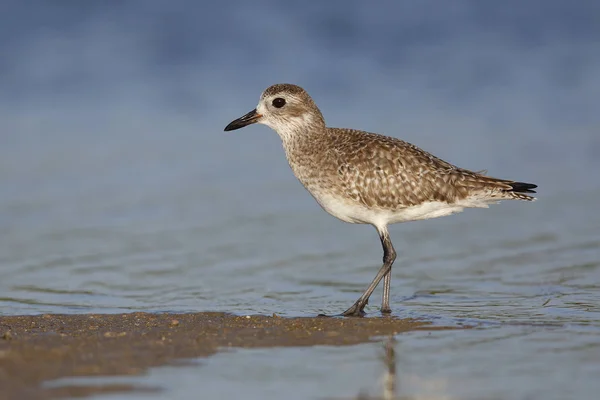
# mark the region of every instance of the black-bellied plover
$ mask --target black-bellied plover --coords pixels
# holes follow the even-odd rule
[[[369,286],[353,305],[341,315],[361,317],[372,293],[383,278],[384,282],[381,312],[391,313],[389,302],[392,264],[397,257],[388,232],[388,224],[441,217],[459,212],[466,208],[487,208],[489,204],[506,199],[532,201],[536,199],[529,195],[537,186],[533,184],[494,178],[454,166],[409,143],[395,138],[358,130],[327,127],[322,113],[305,90],[293,84],[275,84],[263,92],[255,109],[226,126],[225,131],[235,130],[254,123],[265,124],[277,132],[281,138],[287,159],[294,174],[325,211],[345,222],[374,225],[378,233],[383,247],[383,265]]]

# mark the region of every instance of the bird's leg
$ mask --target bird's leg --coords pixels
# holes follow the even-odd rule
[[[376,276],[366,290],[352,306],[341,315],[346,316],[364,316],[364,309],[368,302],[370,296],[381,280],[382,278],[386,277],[388,287],[387,291],[384,285],[384,292],[382,304],[382,311],[389,310],[389,286],[391,278],[391,271],[392,265],[396,257],[396,253],[393,246],[386,226],[382,228],[378,228],[378,231],[383,248],[384,253],[383,260],[383,264]]]
[[[388,272],[384,276],[384,283],[382,301],[381,312],[387,314],[391,313],[390,300],[389,300],[391,288],[391,272],[392,266],[396,258],[396,253],[391,241],[389,234],[386,228],[383,233],[380,233],[382,244],[384,251],[384,265],[387,261],[389,264],[389,268]]]
[[[391,285],[391,267],[390,269],[383,279],[384,279],[383,293],[382,300],[381,313],[388,314],[390,314],[392,310],[391,310],[389,302],[390,293]]]

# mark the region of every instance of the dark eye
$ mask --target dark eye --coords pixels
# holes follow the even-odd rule
[[[286,103],[285,99],[281,98],[276,98],[272,101],[272,105],[277,108],[279,108],[283,107]]]

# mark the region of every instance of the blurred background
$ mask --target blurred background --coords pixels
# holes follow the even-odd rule
[[[369,253],[346,268],[368,264],[368,275],[374,272],[382,251],[371,227],[346,226],[324,213],[293,177],[275,133],[261,126],[224,134],[223,126],[254,107],[263,89],[276,82],[291,82],[305,87],[321,108],[330,126],[360,128],[402,138],[464,168],[489,170],[489,175],[537,183],[542,203],[500,205],[492,213],[540,213],[533,230],[554,235],[583,202],[593,207],[575,217],[589,224],[600,198],[600,114],[596,112],[600,91],[600,7],[596,1],[534,1],[524,2],[436,1],[385,2],[376,7],[360,1],[289,3],[273,1],[200,3],[193,1],[139,1],[2,2],[0,78],[0,249],[4,313],[69,310],[61,306],[117,308],[142,306],[170,309],[159,295],[179,297],[189,284],[190,298],[171,305],[195,310],[218,308],[219,297],[200,304],[204,282],[224,272],[223,263],[248,277],[262,265],[275,274],[311,253],[348,253],[355,238]],[[393,228],[406,236],[418,229],[493,217],[478,209],[451,218]],[[225,276],[218,276],[210,290],[225,291],[236,285]],[[538,211],[554,198],[560,198],[560,216]],[[527,228],[512,217],[507,239]],[[264,293],[266,288],[250,283],[243,290]],[[316,266],[303,276],[318,276],[324,269]],[[485,231],[493,230],[492,219],[485,223]],[[159,288],[172,277],[174,286]],[[547,233],[542,227],[558,219]]]
[[[238,313],[274,313],[290,316],[342,311],[353,302],[378,270],[382,250],[372,227],[347,225],[325,214],[291,174],[276,134],[262,125],[225,134],[224,125],[255,107],[262,90],[273,83],[286,82],[302,85],[318,103],[330,126],[359,128],[402,138],[462,167],[540,185],[538,203],[505,202],[488,210],[470,210],[452,217],[395,226],[390,230],[399,256],[394,268],[392,307],[394,314],[452,323],[459,321],[567,324],[555,339],[574,341],[572,352],[562,352],[561,362],[580,376],[583,363],[591,375],[597,366],[586,356],[600,348],[587,334],[599,332],[600,186],[600,3],[594,0],[414,1],[369,3],[362,1],[290,2],[276,1],[46,1],[3,0],[0,9],[0,314],[150,311],[224,311]],[[368,310],[377,315],[378,293]]]
[[[600,87],[600,7],[596,1],[530,1],[526,2],[436,1],[384,2],[376,7],[359,1],[289,3],[274,1],[201,3],[184,1],[2,2],[0,77],[0,265],[3,314],[90,309],[109,311],[123,308],[256,310],[256,301],[265,302],[264,293],[311,293],[326,289],[316,308],[325,307],[337,296],[318,282],[335,282],[363,266],[355,287],[341,287],[352,294],[369,281],[380,258],[379,242],[369,227],[346,226],[324,213],[293,177],[275,133],[261,126],[224,134],[223,126],[254,107],[263,89],[276,82],[291,82],[305,87],[320,106],[330,126],[353,127],[403,138],[457,165],[476,170],[487,169],[490,175],[538,183],[541,201],[535,204],[505,204],[487,212],[476,210],[446,219],[393,228],[400,240],[430,238],[423,255],[441,247],[468,252],[468,237],[454,243],[432,237],[441,230],[474,225],[475,235],[488,248],[491,236],[500,235],[500,241],[520,240],[530,234],[553,241],[585,228],[597,235],[600,180],[600,115],[597,110]],[[277,274],[288,276],[278,287]],[[237,303],[230,297],[247,292]]]

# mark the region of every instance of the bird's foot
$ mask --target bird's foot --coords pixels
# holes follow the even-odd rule
[[[357,311],[346,310],[345,312],[338,314],[329,315],[327,314],[319,314],[318,313],[317,318],[327,318],[346,317],[363,317],[366,315],[364,311],[363,310]]]
[[[364,311],[365,306],[368,304],[368,299],[363,301],[359,299],[348,309],[342,313],[333,315],[320,314],[316,317],[363,317],[367,314]],[[389,312],[391,313],[391,309]]]
[[[350,317],[363,317],[366,315],[364,311],[364,309],[367,304],[367,302],[361,303],[360,300],[355,303],[348,309],[341,314],[341,316]]]
[[[384,314],[388,314],[388,315],[392,313],[392,311],[390,307],[389,308],[389,304],[386,308],[386,306],[382,306],[382,308],[380,310],[381,313]]]

